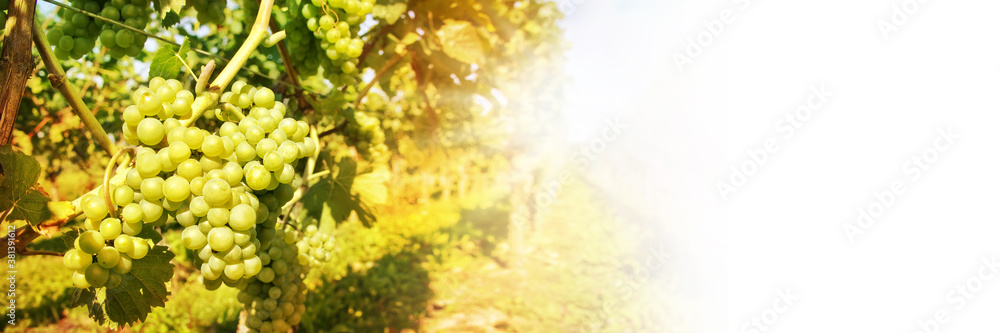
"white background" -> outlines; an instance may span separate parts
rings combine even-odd
[[[630,125],[622,139],[612,144],[603,159],[639,161],[617,167],[638,169],[633,178],[618,181],[645,184],[645,191],[630,191],[665,228],[664,241],[677,242],[679,274],[693,278],[678,291],[698,305],[700,325],[685,326],[685,331],[743,332],[743,326],[769,309],[779,290],[791,289],[798,299],[766,332],[921,332],[918,322],[932,321],[935,311],[945,310],[950,321],[939,325],[937,332],[983,332],[1000,330],[1000,275],[986,281],[961,310],[947,293],[977,277],[982,258],[1000,257],[1000,176],[1000,18],[1000,3],[993,1],[923,1],[886,40],[878,21],[892,22],[894,6],[915,8],[916,1],[848,0],[837,1],[765,0],[744,2],[696,1],[565,0],[560,7],[572,9],[564,23],[571,47],[567,69],[575,84],[569,94],[570,139],[584,143],[597,136],[607,118],[621,117]],[[886,190],[897,179],[908,188],[852,244],[843,226],[858,219],[858,209],[878,202],[873,192]],[[751,159],[746,150],[760,148],[767,137],[776,139],[780,146],[726,201],[717,186],[729,180],[731,168]],[[835,94],[788,139],[774,128],[777,121],[807,101],[812,86],[823,86]],[[933,145],[939,129],[950,129],[961,136],[916,181],[903,171],[906,162]],[[709,33],[704,22],[718,19],[728,9],[735,19],[681,70],[675,61],[700,34]]]

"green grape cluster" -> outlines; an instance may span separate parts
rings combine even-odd
[[[332,255],[336,248],[336,243],[331,235],[318,232],[318,228],[314,225],[310,225],[305,228],[303,237],[296,243],[299,255],[306,258],[301,260],[307,260],[314,264],[320,264],[328,262],[333,259]]]
[[[161,227],[171,218],[184,228],[181,238],[184,247],[197,252],[200,266],[208,288],[216,288],[223,283],[234,287],[259,273],[267,261],[259,256],[267,250],[274,238],[279,208],[293,197],[294,189],[290,184],[296,179],[295,167],[299,159],[313,154],[317,150],[316,142],[306,136],[310,130],[307,123],[284,117],[286,108],[283,103],[275,101],[273,92],[266,88],[255,88],[238,81],[225,96],[240,115],[247,109],[250,114],[237,123],[224,121],[216,132],[182,126],[179,119],[192,113],[193,94],[178,81],[156,77],[134,91],[132,97],[134,103],[123,111],[123,137],[130,144],[137,145],[133,168],[127,172],[124,185],[110,188],[109,193],[117,214],[108,218],[107,202],[95,196],[84,197],[82,204],[88,218],[87,229],[78,239],[73,258],[65,260],[67,266],[78,271],[80,287],[117,285],[114,275],[127,273],[128,269],[117,270],[118,261],[143,258],[149,249],[150,242],[137,236],[145,224]],[[102,248],[108,248],[124,255],[113,257],[110,250]]]
[[[358,34],[361,24],[372,10],[376,0],[312,0],[303,4],[297,14],[302,14],[290,21],[286,27],[288,34],[287,42],[290,50],[295,50],[292,55],[297,67],[306,75],[315,75],[321,67],[326,78],[336,85],[348,84],[357,70],[357,59],[363,51],[364,43]],[[318,53],[326,56],[315,57]]]
[[[114,206],[121,207],[117,216],[109,216],[108,207],[104,200],[93,194],[86,195],[80,200],[86,219],[84,225],[85,230],[75,239],[74,246],[63,257],[64,266],[75,271],[71,280],[77,288],[104,287],[113,288],[119,285],[122,275],[131,272],[132,260],[139,260],[145,257],[151,247],[151,242],[138,234],[143,230],[145,219],[160,220],[160,216],[152,217],[157,212],[162,212],[162,208],[141,207],[137,202],[141,202],[142,195],[136,193],[127,185],[108,189],[113,195]]]
[[[237,298],[249,313],[246,322],[250,332],[268,333],[273,332],[285,332],[301,322],[305,307],[306,294],[301,291],[307,290],[302,278],[309,272],[308,260],[294,245],[298,240],[297,232],[276,230],[275,240],[266,253],[260,254],[264,265],[261,272],[242,286]]]
[[[352,120],[348,118],[348,123],[344,133],[345,141],[350,145],[355,146],[358,152],[363,158],[373,161],[382,159],[388,157],[388,148],[385,144],[385,137],[378,119],[367,115],[361,112],[355,112]]]
[[[206,24],[210,23],[217,24],[224,24],[227,20],[225,10],[227,1],[211,0],[191,0],[186,3],[186,6],[192,7],[197,13],[197,19],[199,23]]]
[[[60,8],[58,14],[62,19],[56,26],[48,31],[46,38],[53,47],[56,57],[60,59],[72,58],[77,59],[81,58],[93,49],[98,39],[104,47],[109,48],[109,54],[116,59],[127,55],[133,57],[139,56],[148,36],[127,29],[123,27],[90,17],[80,11],[88,12],[139,30],[144,30],[150,20],[152,11],[151,0],[73,0],[70,5],[78,11]]]

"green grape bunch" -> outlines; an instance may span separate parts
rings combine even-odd
[[[147,39],[147,35],[126,29],[123,25],[140,30],[144,30],[150,21],[152,12],[151,0],[73,0],[69,3],[75,10],[60,8],[57,13],[61,19],[56,26],[48,31],[46,37],[53,48],[57,59],[80,59],[92,50],[99,39],[101,45],[109,49],[109,54],[114,58],[121,58],[125,56],[136,57],[140,55]],[[122,24],[114,24],[88,16],[82,12],[87,12]]]
[[[303,4],[297,14],[302,14],[289,21],[286,27],[289,36],[287,41],[297,68],[300,68],[305,75],[314,75],[322,68],[325,77],[336,85],[347,84],[357,71],[357,59],[363,52],[364,44],[359,35],[360,25],[372,10],[376,0],[313,0]],[[315,57],[317,53],[325,56]]]
[[[336,248],[336,243],[331,235],[323,233],[319,233],[316,225],[309,225],[303,232],[303,237],[296,244],[300,258],[300,262],[308,262],[314,264],[321,264],[329,262],[333,259],[333,253]]]
[[[238,81],[222,96],[233,117],[242,118],[237,122],[223,121],[216,132],[182,126],[179,119],[191,116],[194,95],[177,80],[156,77],[132,93],[132,104],[122,111],[124,141],[135,147],[134,165],[127,172],[123,186],[108,186],[110,203],[95,195],[85,196],[81,202],[86,218],[84,232],[77,238],[75,248],[67,254],[64,264],[75,271],[74,282],[78,288],[115,287],[129,270],[132,260],[141,260],[153,244],[138,234],[144,229],[158,227],[173,221],[184,228],[181,236],[183,246],[198,253],[198,263],[207,288],[214,289],[224,283],[230,286],[239,286],[263,271],[269,262],[268,251],[277,234],[275,229],[279,211],[293,196],[297,161],[317,151],[317,143],[307,135],[311,130],[307,123],[284,117],[286,108],[267,87],[253,87]],[[212,110],[219,117],[221,110]]]
[[[354,112],[353,118],[349,119],[344,134],[346,143],[355,147],[360,155],[367,160],[374,161],[388,158],[388,148],[385,144],[385,136],[378,119],[361,112]]]
[[[300,241],[297,232],[278,229],[275,236],[276,240],[267,252],[260,255],[263,259],[264,267],[261,272],[241,286],[237,298],[244,306],[248,313],[246,323],[250,333],[258,333],[285,332],[300,323],[305,310],[306,286],[303,281],[309,270],[309,259],[294,245]]]
[[[187,7],[193,8],[196,13],[197,21],[203,24],[208,24],[208,23],[220,25],[226,23],[227,19],[225,11],[227,2],[226,1],[212,0],[192,0],[185,3],[186,8]]]

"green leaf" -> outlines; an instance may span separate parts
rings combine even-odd
[[[354,211],[363,225],[370,228],[375,220],[375,216],[370,211],[360,194],[354,194],[354,184],[357,168],[356,162],[352,159],[344,157],[338,162],[339,170],[336,177],[328,176],[321,178],[316,184],[312,185],[302,199],[303,205],[310,216],[322,222],[331,218],[336,221],[345,221],[350,215]]]
[[[183,8],[186,4],[186,0],[158,0],[153,3],[156,4],[156,8],[161,14],[165,14],[168,12],[180,13]]]
[[[443,52],[449,56],[459,61],[466,63],[475,63],[482,59],[484,52],[482,42],[479,37],[477,29],[468,21],[463,21],[445,19],[444,24],[437,32],[437,36],[441,41]]]
[[[71,306],[76,307],[81,305],[86,306],[91,318],[99,324],[103,324],[106,319],[105,313],[101,307],[101,302],[97,300],[97,294],[95,288],[90,288],[86,289],[75,289]]]
[[[74,296],[74,305],[86,305],[90,311],[91,317],[98,319],[106,317],[120,327],[144,320],[154,307],[163,307],[169,292],[166,286],[173,274],[173,265],[169,262],[175,255],[164,246],[156,246],[150,249],[146,257],[134,261],[131,271],[123,276],[120,285],[114,288],[105,289],[102,300],[99,293],[92,289],[78,291]]]
[[[0,146],[0,167],[3,171],[3,175],[0,175],[0,212],[11,210],[4,221],[15,221],[24,220],[37,229],[40,224],[50,221],[68,219],[75,210],[75,206],[67,202],[54,202],[42,191],[33,187],[37,182],[41,169],[36,160],[20,151],[15,151],[10,145]],[[42,233],[47,235],[51,233],[47,230]]]
[[[173,26],[180,22],[180,16],[178,12],[173,11],[169,11],[163,14],[163,18],[160,23],[163,27],[168,28]]]
[[[30,188],[36,183],[41,170],[40,166],[35,159],[19,151],[15,151],[10,145],[0,146],[0,167],[4,171],[0,178],[0,211],[5,211],[17,205],[19,201],[27,195]]]
[[[354,178],[354,182],[352,188],[352,192],[356,192],[362,201],[368,205],[385,204],[388,196],[388,190],[386,184],[390,178],[390,174],[388,170],[387,166],[379,166],[370,172],[358,175]]]
[[[190,50],[190,42],[186,38],[179,49],[173,45],[169,44],[163,44],[159,50],[154,55],[150,65],[149,74],[150,78],[154,77],[173,78],[177,77],[184,65],[184,60]]]
[[[11,221],[23,220],[28,221],[31,225],[36,225],[47,218],[50,213],[48,212],[47,205],[51,199],[47,197],[40,192],[34,189],[29,189],[24,195],[19,198],[13,200],[12,210],[6,220]],[[0,201],[4,201],[2,198]]]

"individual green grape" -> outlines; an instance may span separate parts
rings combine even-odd
[[[213,179],[206,182],[202,190],[205,201],[211,206],[222,206],[231,199],[231,193],[230,195],[231,188],[227,181],[219,179]]]
[[[98,231],[89,230],[80,234],[77,240],[77,248],[81,251],[88,254],[95,254],[103,248],[105,240]]]
[[[141,259],[145,257],[148,253],[149,247],[145,240],[139,239],[133,239],[133,250],[126,254],[132,259]]]
[[[92,256],[80,250],[74,248],[69,250],[64,254],[63,258],[63,262],[66,267],[73,270],[79,270],[90,265],[93,261]]]
[[[208,244],[208,239],[200,230],[197,226],[188,226],[182,233],[182,241],[184,246],[189,249],[194,250],[200,249],[204,247]]]
[[[143,222],[141,218],[138,222],[127,222],[122,225],[122,233],[129,236],[134,236],[138,234],[142,230]],[[141,212],[141,207],[140,210]]]
[[[186,179],[177,175],[173,175],[164,182],[162,189],[165,197],[169,200],[176,202],[180,202],[186,199],[190,196],[190,184]]]
[[[207,172],[221,168],[224,164],[221,158],[215,157],[202,156],[199,161],[202,167],[203,171],[207,173]]]
[[[161,171],[163,172],[170,173],[175,171],[178,163],[173,162],[170,157],[168,148],[158,150],[156,154],[157,158],[161,165]]]
[[[277,149],[278,145],[275,141],[269,138],[265,138],[260,140],[257,144],[255,148],[259,157],[264,158],[268,153],[273,152]]]
[[[165,133],[163,125],[160,121],[153,118],[146,118],[141,121],[137,127],[138,129],[137,133],[141,142],[146,145],[151,146],[157,145],[164,139]]]
[[[263,158],[263,164],[266,170],[273,172],[280,171],[284,165],[284,160],[280,153],[275,151],[271,151],[266,154]]]
[[[301,153],[298,147],[295,142],[289,141],[285,141],[280,144],[277,151],[282,158],[283,163],[291,164],[292,163],[299,159]]]
[[[240,263],[232,264],[226,266],[224,270],[225,276],[231,279],[239,279],[244,277],[245,271],[244,265],[241,261]]]
[[[58,44],[58,48],[61,50],[65,51],[69,51],[73,50],[74,46],[74,41],[73,37],[69,36],[63,36],[59,39]]]
[[[113,193],[113,200],[116,205],[121,206],[125,206],[132,202],[134,198],[134,190],[127,186],[118,186]]]
[[[256,147],[259,143],[262,140],[266,137],[266,133],[263,128],[258,125],[254,124],[249,127],[246,131],[245,135],[248,143]],[[258,156],[262,156],[262,155],[258,153]]]
[[[174,142],[169,144],[168,149],[169,149],[168,153],[171,161],[178,164],[188,159],[191,155],[191,151],[187,144],[183,142]]]
[[[242,247],[249,246],[253,245],[252,241],[255,239],[255,231],[246,230],[238,231],[234,231],[234,242],[236,246],[240,247],[242,253]],[[242,254],[237,257],[242,258]]]
[[[246,176],[247,184],[251,189],[256,190],[264,190],[270,183],[272,175],[263,165],[255,165],[246,172]]]
[[[207,218],[210,224],[214,227],[220,227],[226,225],[227,221],[229,223],[230,213],[229,209],[219,207],[210,208],[208,213]]]
[[[199,196],[203,195],[204,186],[207,182],[207,179],[204,177],[198,176],[200,177],[196,177],[190,181],[190,189],[192,194]]]
[[[205,138],[205,134],[200,129],[194,128],[189,128],[185,131],[184,140],[190,149],[202,149],[202,145]]]
[[[237,145],[235,152],[239,162],[244,163],[254,160],[257,156],[255,148],[247,142],[242,142]]]
[[[123,207],[121,211],[122,220],[127,224],[130,223],[141,223],[143,212],[138,203],[130,203]]]
[[[103,239],[108,240],[114,239],[120,235],[122,230],[122,226],[121,221],[115,218],[107,218],[103,220],[100,226],[100,230],[99,231]]]
[[[102,267],[98,263],[94,263],[89,265],[85,268],[84,275],[86,281],[90,286],[99,287],[103,287],[107,281],[110,274],[108,270]]]
[[[152,201],[159,200],[164,197],[164,179],[156,177],[154,178],[147,178],[143,180],[140,186],[140,192],[143,196],[143,199],[147,201]]]
[[[114,239],[114,245],[115,249],[121,253],[128,253],[132,252],[134,245],[132,236],[126,234],[122,234]]]
[[[113,268],[119,264],[120,260],[120,252],[115,248],[110,246],[106,246],[97,253],[97,262],[100,267],[107,269]]]
[[[214,157],[221,156],[225,152],[225,148],[223,140],[219,136],[213,135],[209,135],[204,138],[201,149],[205,154],[207,156]]]
[[[72,277],[72,281],[74,285],[78,288],[83,289],[87,289],[91,287],[91,285],[87,280],[85,275],[77,271],[73,273]]]
[[[283,164],[283,168],[279,172],[275,173],[275,177],[279,182],[283,184],[287,184],[291,183],[294,179],[295,175],[295,170],[291,165],[287,164]]]
[[[234,237],[232,229],[225,227],[215,227],[208,234],[208,241],[213,250],[218,251],[225,251],[231,249],[234,245]]]
[[[99,221],[108,215],[108,210],[107,205],[103,200],[95,195],[89,194],[84,196],[81,200],[83,207],[84,215],[91,220]]]
[[[274,106],[275,98],[273,91],[265,87],[257,90],[253,97],[254,104],[258,106],[266,108],[270,108]]]
[[[248,230],[252,228],[256,225],[256,211],[250,206],[246,204],[238,204],[230,212],[229,223],[232,229],[237,231]]]
[[[162,170],[162,165],[157,156],[151,153],[138,153],[136,159],[136,166],[137,174],[140,178],[139,180],[153,177],[159,174]],[[139,189],[142,185],[133,186],[130,184],[134,189]]]
[[[132,46],[134,39],[132,32],[128,30],[123,30],[118,31],[115,36],[115,42],[118,47],[125,48]]]
[[[178,166],[176,170],[176,175],[181,177],[189,181],[193,180],[195,177],[199,177],[203,174],[202,170],[201,165],[197,160],[192,159],[188,159],[181,162]],[[190,184],[189,189],[190,191]]]
[[[156,221],[160,219],[163,214],[164,209],[161,203],[157,202],[153,202],[143,199],[145,200],[140,201],[139,205],[142,210],[142,221],[146,223],[151,223]]]

